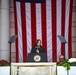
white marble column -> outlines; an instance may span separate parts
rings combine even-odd
[[[0,1],[0,29],[1,27],[1,0]],[[1,58],[1,53],[0,55],[0,60]],[[1,30],[0,33],[1,34]],[[1,43],[1,39],[0,41]],[[0,36],[1,38],[1,35]]]
[[[1,0],[1,17],[0,15],[1,19],[0,30],[0,59],[3,59],[9,61],[10,57],[9,58],[10,52],[9,54],[10,50],[9,52],[9,46],[8,42],[9,38],[9,31],[10,33],[9,28],[9,0]]]

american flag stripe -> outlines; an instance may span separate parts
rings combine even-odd
[[[47,38],[46,34],[47,36],[46,29],[46,5],[47,4],[43,3],[41,5],[41,13],[42,25],[42,44],[47,54],[47,42],[46,44],[47,40]]]
[[[56,29],[57,24],[56,26],[56,0],[52,0],[52,11],[51,9],[52,15],[52,60],[55,61],[56,61],[57,57],[57,43],[56,36],[57,38],[56,33],[57,30]]]
[[[31,31],[32,39],[31,37],[32,43],[32,48],[34,45],[35,40],[36,42],[36,4],[35,3],[31,3]]]
[[[32,47],[33,47],[36,40],[37,39],[41,39],[42,43],[43,48],[44,47],[47,54],[47,57],[49,62],[52,61],[58,61],[59,55],[64,54],[64,45],[62,44],[57,36],[57,35],[61,35],[64,36],[67,41],[67,44],[65,46],[65,50],[66,58],[68,58],[72,56],[72,52],[71,54],[72,49],[71,40],[72,40],[71,37],[72,34],[71,33],[72,29],[71,31],[72,24],[71,23],[72,19],[69,18],[72,18],[72,0],[46,0],[46,3],[28,3],[24,2],[26,3],[16,2],[17,1],[14,2],[15,18],[15,30],[17,35],[18,33],[18,38],[16,42],[16,61],[19,62],[25,62],[27,61],[28,53],[30,53]],[[70,38],[70,42],[69,40]]]
[[[23,53],[22,40],[22,29],[21,18],[21,14],[20,3],[16,3],[17,14],[17,18],[18,28],[18,48],[19,52],[18,50],[19,58],[20,63],[22,61],[23,63]]]
[[[51,12],[52,14],[51,9],[51,0],[47,1],[46,2],[46,19],[47,17],[46,22],[46,26],[47,32],[46,30],[47,34],[47,43],[46,41],[47,45],[47,57],[48,61],[51,61],[52,59],[52,16]]]
[[[56,5],[57,17],[56,16],[57,22],[57,35],[61,35],[61,0],[58,0]],[[59,55],[61,55],[61,43],[58,37],[57,38],[57,46],[58,44],[57,49],[57,61],[59,61]]]
[[[15,32],[16,36],[18,33],[18,29],[17,25],[18,25],[17,21],[17,17],[16,8],[16,2],[14,0],[14,10],[15,14],[14,12],[15,24]],[[19,56],[17,55],[19,55],[18,50],[18,38],[16,41],[16,45],[15,43],[16,47],[15,45],[16,49],[16,62],[20,61],[19,60]]]
[[[27,53],[30,53],[32,45],[31,37],[32,39],[31,32],[31,9],[30,11],[31,7],[30,3],[25,3],[25,5],[26,9],[25,7],[26,15],[26,19],[27,17],[26,22],[26,29],[27,41],[26,39],[27,43]]]
[[[61,17],[61,34],[64,38],[65,36],[65,26],[66,28],[65,23],[65,17],[66,5],[66,0],[62,0],[61,4],[62,2],[61,13],[62,11],[61,15],[62,19]],[[64,55],[64,54],[65,50],[64,52],[65,48],[65,47],[63,43],[61,45],[61,54]]]
[[[70,7],[69,9],[70,5],[70,0],[66,0],[66,5],[65,18],[65,38],[67,42],[67,44],[65,44],[65,56],[68,60],[68,32],[69,20],[69,13]]]
[[[21,21],[22,25],[21,23],[22,27],[22,40],[23,52],[24,53],[23,56],[24,59],[23,62],[27,61],[27,42],[26,44],[27,40],[26,42],[27,37],[26,32],[26,12],[21,9],[23,9],[27,8],[25,7],[25,3],[22,3],[20,4],[21,10]],[[25,55],[26,55],[26,56],[25,57]]]
[[[36,5],[36,31],[37,35],[36,33],[37,39],[41,39],[42,42],[42,32],[41,28],[42,30],[41,19],[41,4],[39,3],[37,4]]]
[[[72,56],[72,49],[71,51],[72,47],[72,40],[71,42],[72,38],[72,14],[71,10],[72,12],[73,0],[71,0],[70,3],[70,8],[69,21],[69,26],[68,33],[69,31],[68,36],[68,53],[69,51],[68,55],[70,59]]]

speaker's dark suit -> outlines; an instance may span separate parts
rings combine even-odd
[[[31,53],[45,53],[45,51],[43,47],[35,47],[31,49]]]

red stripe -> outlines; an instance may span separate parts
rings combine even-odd
[[[17,24],[18,26],[17,21],[17,17],[16,6],[16,2],[14,0],[14,12],[15,24],[15,34],[18,35],[18,29]],[[18,39],[17,37],[16,44],[16,62],[19,62],[19,60],[18,53],[19,55],[18,50]]]
[[[66,7],[65,9],[66,5],[66,0],[62,0],[61,4],[62,2],[62,9],[61,22],[61,34],[64,38],[65,36],[65,11]],[[64,55],[65,57],[65,47],[64,43],[61,43],[61,55]]]
[[[57,49],[56,51],[57,47],[57,43],[56,36],[57,38],[56,34],[56,30],[57,32],[56,27],[56,0],[52,0],[52,60],[55,62],[57,59]]]
[[[26,38],[27,40],[26,35],[26,17],[25,13],[26,15],[25,10],[25,3],[22,3],[21,1],[21,17],[22,29],[22,40],[23,52],[23,62],[27,61],[27,47]]]
[[[46,35],[47,37],[46,32],[46,5],[47,4],[43,3],[41,5],[41,16],[42,20],[41,18],[42,26],[42,44],[45,50],[46,53],[47,51],[47,39]]]
[[[36,7],[35,3],[31,3],[31,28],[32,40],[32,47],[33,47],[36,40]]]
[[[70,9],[69,20],[69,24],[68,37],[68,55],[70,59],[72,56],[72,12],[73,4],[73,0],[70,0]]]

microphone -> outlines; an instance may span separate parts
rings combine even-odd
[[[36,52],[39,53],[39,49],[37,47]]]
[[[37,53],[40,53],[39,48],[41,48],[37,46],[34,48],[38,48],[36,50]]]

